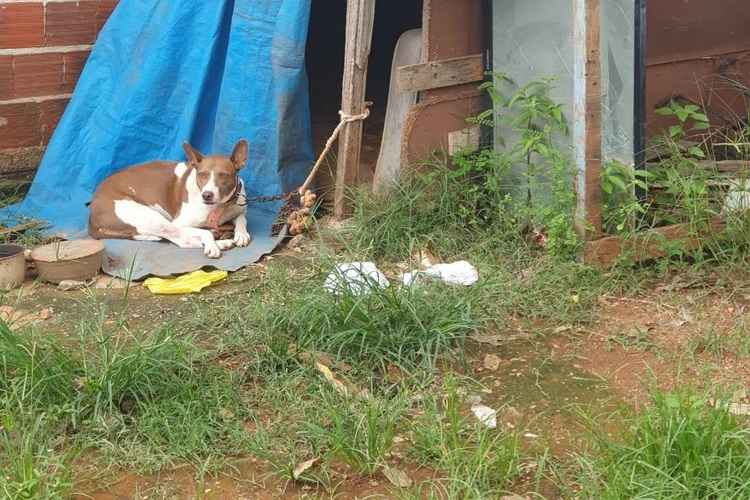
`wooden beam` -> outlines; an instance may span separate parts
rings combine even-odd
[[[721,218],[717,217],[710,221],[707,228],[700,234],[696,234],[688,224],[679,224],[656,228],[644,231],[627,238],[619,236],[611,236],[584,243],[584,263],[599,267],[611,267],[623,255],[636,262],[666,256],[669,243],[679,243],[686,251],[695,248],[700,244],[700,238],[722,231],[725,225]]]
[[[484,76],[483,58],[481,54],[473,55],[398,67],[397,73],[397,82],[402,92],[415,92],[440,88],[482,81]]]
[[[744,160],[722,160],[718,161],[708,160],[703,160],[695,162],[699,168],[710,171],[715,171],[719,173],[750,173],[750,161]],[[657,162],[650,162],[646,164],[650,169],[657,168],[661,165]]]
[[[577,226],[579,234],[586,241],[599,238],[602,232],[601,211],[602,200],[601,181],[601,117],[602,109],[600,47],[600,0],[575,0],[574,27],[575,76],[574,91],[574,133],[577,176]]]
[[[375,6],[375,0],[347,0],[346,33],[341,109],[345,115],[359,115],[365,111],[365,94],[368,62],[371,46]],[[340,219],[349,215],[351,208],[347,198],[347,190],[358,183],[362,177],[360,171],[360,160],[363,126],[362,120],[348,123],[343,129],[340,137],[334,198],[334,216]]]

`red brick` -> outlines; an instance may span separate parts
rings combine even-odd
[[[22,97],[43,96],[69,92],[71,88],[65,84],[63,74],[63,53],[53,53],[49,54],[34,54],[13,56],[14,97],[18,98]]]
[[[78,52],[72,52],[64,54],[64,74],[63,76],[66,89],[66,92],[72,92],[78,79],[89,54],[89,51],[80,51]]]
[[[19,48],[40,46],[43,40],[44,8],[42,3],[16,3],[0,5],[0,48]]]
[[[96,23],[96,27],[97,33],[100,31],[108,19],[117,4],[117,0],[102,0],[97,3],[99,3],[99,7],[97,11]]]
[[[11,99],[13,94],[12,62],[12,56],[0,56],[0,100]]]
[[[11,148],[40,145],[42,138],[40,124],[40,107],[38,103],[24,103],[20,104],[0,104],[0,149],[5,148]]]
[[[40,131],[43,144],[47,144],[68,103],[69,99],[60,99],[58,100],[51,100],[40,103]]]
[[[73,2],[47,3],[45,16],[46,16],[44,40],[44,44],[48,46],[63,45],[88,44],[93,43],[97,34],[97,12],[99,8],[99,2],[93,1],[84,1],[80,2]]]

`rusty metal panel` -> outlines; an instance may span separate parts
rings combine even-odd
[[[650,137],[660,133],[670,121],[655,114],[653,110],[674,98],[681,98],[705,106],[714,124],[729,123],[747,115],[747,98],[732,81],[750,87],[750,10],[746,0],[659,0],[648,2],[647,47],[647,127]]]

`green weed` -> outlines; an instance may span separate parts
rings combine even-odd
[[[442,401],[434,397],[425,398],[423,415],[413,423],[413,455],[421,464],[433,467],[445,473],[445,477],[435,481],[427,488],[440,498],[469,498],[488,498],[500,495],[518,473],[519,457],[518,443],[515,436],[506,434],[499,430],[489,429],[472,417],[466,417],[462,411],[463,402],[459,395],[455,380],[447,380],[446,393]]]
[[[0,322],[0,400],[16,410],[8,415],[15,420],[22,410],[56,417],[43,421],[66,435],[74,436],[95,448],[99,447],[122,459],[128,455],[127,449],[137,440],[139,453],[130,455],[137,463],[164,463],[176,457],[189,460],[232,448],[240,436],[232,430],[243,413],[238,394],[239,383],[221,369],[206,365],[203,353],[194,347],[190,338],[176,338],[167,327],[143,339],[105,332],[97,320],[83,322],[77,344],[67,345],[53,335],[40,335],[32,331],[15,332]]]
[[[622,440],[614,441],[605,436],[599,436],[597,440],[601,456],[595,459],[581,458],[585,473],[582,482],[584,497],[608,499],[636,498],[665,499],[745,498],[750,494],[750,431],[723,408],[713,408],[707,399],[686,390],[672,393],[655,393],[651,404],[641,415],[629,418],[629,427]]]
[[[310,419],[305,423],[303,433],[309,439],[318,443],[318,447],[326,451],[330,457],[343,461],[361,472],[371,475],[378,471],[386,462],[387,456],[392,447],[398,424],[406,408],[405,402],[397,398],[391,400],[373,397],[362,399],[346,400],[326,388],[321,395],[321,408],[315,412],[314,418]]]
[[[6,400],[0,411],[0,475],[0,493],[3,498],[14,499],[56,499],[66,497],[72,486],[70,464],[75,455],[75,449],[52,430],[59,430],[59,422],[55,421],[55,417],[43,414],[35,415],[27,413],[26,409],[15,407],[11,401]],[[68,449],[62,449],[67,443]]]
[[[475,291],[444,286],[439,284],[404,288],[391,287],[384,289],[373,287],[370,293],[358,296],[348,290],[338,296],[325,292],[317,282],[315,286],[305,287],[288,296],[285,309],[267,311],[271,331],[276,335],[289,337],[300,349],[329,352],[339,358],[355,361],[365,366],[384,367],[388,362],[410,366],[432,366],[439,355],[454,347],[478,327]]]

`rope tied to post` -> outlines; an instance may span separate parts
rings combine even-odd
[[[370,115],[370,108],[372,102],[366,101],[364,111],[359,114],[351,115],[339,110],[340,121],[327,141],[324,148],[304,182],[299,188],[283,194],[250,197],[241,194],[241,182],[238,178],[234,194],[231,201],[238,206],[244,207],[251,203],[261,203],[284,200],[285,202],[274,225],[277,229],[285,224],[289,226],[289,234],[293,236],[303,233],[309,224],[311,213],[318,196],[309,189],[315,177],[320,166],[346,124],[367,119]],[[230,237],[233,230],[224,220],[227,212],[224,206],[216,209],[209,215],[208,224],[216,237]]]
[[[309,186],[314,178],[318,169],[329,152],[344,126],[350,123],[367,119],[370,114],[369,106],[373,103],[365,102],[365,109],[362,113],[355,115],[346,114],[343,110],[339,110],[340,119],[339,123],[327,141],[323,151],[319,156],[304,184],[298,190],[301,197],[308,190]]]
[[[287,223],[289,226],[289,235],[295,235],[303,233],[306,229],[310,221],[310,216],[318,196],[309,189],[309,188],[316,175],[319,168],[341,132],[346,125],[350,123],[367,119],[370,114],[370,108],[371,102],[365,102],[365,108],[362,113],[353,115],[347,114],[343,110],[339,110],[340,121],[327,141],[323,150],[316,161],[304,183],[298,189],[296,193],[299,199],[299,209],[290,212],[287,218]]]

